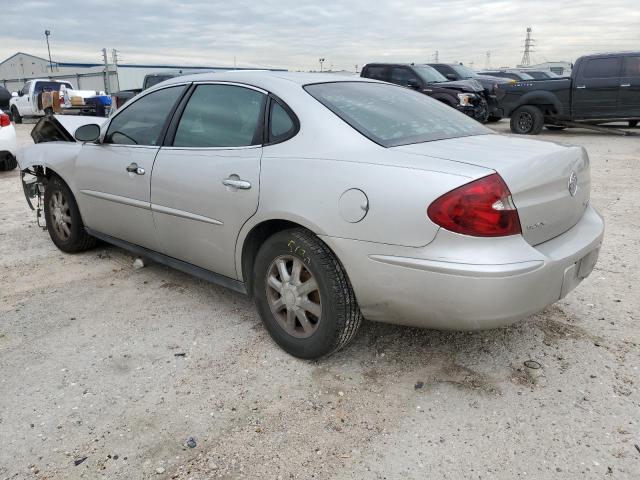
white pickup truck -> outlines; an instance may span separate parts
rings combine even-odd
[[[96,107],[96,102],[86,100],[98,98],[105,93],[92,90],[75,90],[70,82],[42,79],[35,79],[27,82],[19,92],[13,92],[10,102],[10,109],[13,120],[16,124],[22,123],[23,117],[40,117],[57,113],[71,113],[95,115]]]

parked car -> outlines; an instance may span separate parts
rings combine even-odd
[[[499,106],[505,116],[511,116],[511,129],[514,133],[525,134],[539,134],[545,124],[551,130],[564,129],[570,124],[595,124],[624,121],[634,128],[640,119],[640,52],[625,52],[583,56],[576,61],[570,78],[543,80],[499,86],[505,91]]]
[[[483,123],[487,121],[489,114],[487,101],[484,97],[484,89],[479,83],[472,80],[450,81],[433,68],[426,65],[382,63],[374,63],[363,66],[360,77],[384,81],[414,89],[454,108]]]
[[[14,123],[21,124],[23,118],[32,117],[40,117],[56,113],[95,114],[98,110],[106,114],[105,106],[109,106],[111,102],[103,93],[91,90],[75,90],[70,82],[42,79],[28,80],[19,92],[13,92],[10,102],[10,109]]]
[[[11,98],[11,93],[4,87],[0,85],[0,110],[2,110],[6,113],[10,112],[10,107],[9,103]]]
[[[473,330],[508,324],[533,313],[569,294],[593,269],[603,237],[603,221],[590,204],[590,164],[584,148],[497,135],[479,123],[419,92],[387,83],[337,75],[278,72],[231,72],[176,77],[138,95],[108,120],[78,117],[78,121],[99,122],[73,126],[76,142],[39,143],[22,149],[17,155],[28,200],[44,193],[44,211],[50,238],[64,253],[84,251],[101,239],[140,255],[253,296],[268,333],[290,354],[304,358],[317,358],[347,345],[364,319],[430,328]]]
[[[516,82],[525,81],[530,81],[535,79],[532,76],[526,73],[519,70],[515,70],[509,69],[511,70],[482,71],[477,73],[482,76],[487,76],[505,78],[515,80]]]
[[[531,70],[528,69],[524,70],[520,70],[530,76],[535,80],[547,80],[552,79],[563,78],[562,77],[549,70]]]
[[[122,90],[112,94],[112,98],[113,112],[123,105],[129,100],[143,91],[171,78],[182,75],[182,73],[170,72],[163,72],[161,73],[153,73],[145,75],[143,81],[142,88],[134,89]]]
[[[0,171],[6,171],[15,169],[17,165],[15,156],[17,149],[16,132],[9,115],[0,110]]]
[[[483,86],[485,98],[487,101],[489,114],[488,121],[493,122],[499,121],[502,117],[498,107],[498,95],[500,91],[496,88],[499,84],[513,82],[515,80],[501,77],[482,76],[464,65],[458,64],[430,63],[428,65],[435,69],[450,81],[473,80]]]

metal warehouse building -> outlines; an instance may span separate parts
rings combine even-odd
[[[112,93],[120,90],[141,88],[145,75],[150,73],[165,72],[179,72],[183,70],[188,70],[192,73],[198,70],[207,71],[218,70],[223,71],[232,69],[239,70],[243,68],[203,66],[151,65],[82,63],[60,62],[51,62],[51,68],[47,59],[26,53],[18,52],[0,63],[0,84],[10,91],[16,91],[22,88],[26,81],[37,78],[47,78],[57,80],[69,81],[73,86],[79,89],[102,91]]]

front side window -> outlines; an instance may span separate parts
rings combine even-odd
[[[640,56],[630,56],[624,58],[623,67],[623,77],[640,77]]]
[[[24,95],[28,95],[30,90],[31,82],[27,82],[24,86],[21,92]]]
[[[353,128],[374,142],[386,147],[468,136],[493,133],[474,120],[450,107],[427,96],[410,89],[399,88],[393,85],[368,82],[335,82],[307,85],[305,90]]]
[[[261,144],[261,119],[263,114],[266,95],[255,90],[233,85],[199,85],[190,98],[178,125],[173,143],[173,147],[192,147],[196,148],[219,147],[240,147]]]
[[[137,100],[114,117],[108,128],[104,143],[131,145],[141,145],[154,146],[159,144],[162,130],[169,114],[185,90],[185,86],[178,86],[162,89],[148,94]]]
[[[607,78],[618,77],[620,66],[620,58],[611,57],[609,58],[599,58],[587,60],[583,69],[583,78]]]
[[[417,75],[407,68],[401,67],[395,67],[391,69],[390,82],[399,85],[407,87],[411,85],[418,85],[421,83]]]

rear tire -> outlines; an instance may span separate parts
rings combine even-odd
[[[49,107],[47,107],[44,111],[45,115],[48,116],[53,116],[54,114],[53,108]]]
[[[630,120],[628,123],[629,127],[632,128],[636,128],[638,125],[639,121],[637,120]]]
[[[531,105],[525,105],[520,107],[511,115],[510,124],[511,131],[517,134],[532,135],[536,135],[540,133],[544,125],[544,117],[542,112],[538,107]]]
[[[19,112],[18,109],[14,106],[12,106],[11,109],[12,117],[15,124],[22,124],[22,117]]]
[[[67,253],[77,253],[95,247],[96,239],[87,234],[75,199],[69,187],[58,176],[53,176],[48,182],[45,190],[44,201],[44,211],[47,229],[54,244],[61,250]]]
[[[17,161],[15,157],[11,154],[9,153],[1,160],[0,161],[0,171],[9,171],[15,169],[17,166]]]
[[[305,359],[314,359],[336,352],[348,344],[356,334],[362,318],[354,293],[342,265],[328,247],[315,235],[302,227],[279,232],[268,238],[259,249],[254,265],[253,278],[253,288],[256,305],[267,330],[275,342],[284,350],[294,356]]]

